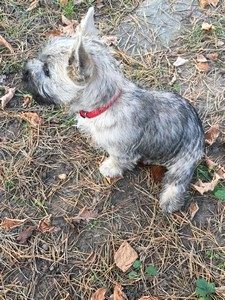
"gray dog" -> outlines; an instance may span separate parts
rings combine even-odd
[[[132,170],[139,161],[149,164],[164,165],[167,169],[160,198],[160,205],[163,211],[170,213],[180,209],[185,201],[184,196],[192,177],[195,167],[203,154],[204,146],[204,135],[201,122],[194,108],[184,99],[180,96],[170,92],[148,91],[138,87],[123,76],[117,66],[116,62],[98,36],[98,32],[94,24],[94,9],[90,8],[78,27],[74,37],[58,37],[50,40],[36,59],[29,60],[24,69],[24,77],[29,89],[39,103],[67,105],[73,113],[78,113],[77,120],[77,125],[80,130],[90,135],[97,146],[108,152],[109,156],[101,165],[99,170],[103,176],[111,178],[121,176],[126,169]]]

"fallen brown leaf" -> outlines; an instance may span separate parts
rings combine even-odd
[[[213,191],[216,186],[217,185],[220,178],[220,176],[219,175],[215,173],[213,178],[211,182],[203,182],[199,179],[196,184],[194,184],[192,185],[195,190],[196,190],[202,195],[207,192],[209,191]]]
[[[199,0],[199,4],[202,9],[206,8],[208,5],[213,5],[215,7],[217,6],[220,0]]]
[[[217,61],[219,56],[218,53],[209,53],[211,54],[207,54],[207,58],[213,61]]]
[[[220,179],[225,179],[225,168],[219,165],[218,166],[218,167],[215,173],[219,176]]]
[[[124,272],[125,272],[130,268],[133,263],[138,257],[138,255],[136,251],[131,247],[127,241],[124,241],[114,255],[114,259],[116,266]]]
[[[114,286],[113,300],[126,300],[127,298],[125,294],[122,290],[123,289],[121,285],[122,284],[116,283],[115,288]]]
[[[202,29],[202,30],[206,31],[210,31],[214,28],[212,24],[205,22],[203,22],[201,27]]]
[[[217,165],[218,164],[213,161],[207,156],[205,156],[205,161],[210,170],[214,169]]]
[[[74,36],[75,32],[75,29],[73,25],[69,25],[64,27],[62,26],[60,26],[61,33],[63,33],[60,35],[70,36],[70,37]]]
[[[23,120],[28,121],[31,125],[36,126],[41,125],[45,122],[44,121],[37,113],[31,112],[24,112],[20,114],[20,116]]]
[[[202,9],[206,8],[208,4],[208,0],[199,0],[199,4]]]
[[[26,108],[31,106],[33,98],[32,95],[28,94],[24,95],[22,100],[23,102],[22,106],[24,107],[22,108]]]
[[[62,33],[63,32],[59,29],[51,29],[53,30],[48,30],[50,31],[45,32],[45,36],[49,37],[52,36],[60,36]]]
[[[6,92],[7,93],[0,98],[1,102],[1,108],[4,110],[6,106],[13,97],[15,93],[16,89],[15,87],[13,88],[5,88]]]
[[[99,289],[95,291],[95,293],[91,296],[91,300],[105,300],[105,295],[107,290],[104,288],[99,288]]]
[[[21,225],[25,223],[24,222],[28,219],[11,219],[6,217],[1,221],[0,225],[3,229],[8,230],[12,229]]]
[[[63,15],[62,14],[61,19],[62,23],[67,26],[72,24],[73,22],[73,20],[69,20],[68,18]]]
[[[210,69],[210,67],[208,63],[206,62],[199,62],[196,64],[196,68],[201,72],[203,72],[207,73]]]
[[[142,297],[137,300],[161,300],[157,297],[153,296],[142,296]]]
[[[59,36],[63,35],[68,36],[73,36],[75,33],[75,28],[77,27],[78,23],[76,20],[70,20],[63,15],[61,17],[61,21],[63,25],[67,25],[65,26],[63,26],[59,25],[59,28],[55,28],[46,32],[45,31],[45,36],[49,37],[50,36]]]
[[[209,130],[206,131],[205,136],[205,141],[208,145],[212,145],[215,142],[219,135],[220,131],[219,125],[217,124],[213,125],[212,125]]]
[[[191,217],[191,221],[193,219],[197,212],[198,212],[199,208],[198,204],[195,202],[191,202],[188,208],[188,211]]]
[[[75,28],[77,27],[78,23],[78,21],[74,20],[70,20],[63,15],[62,14],[61,19],[62,23],[67,26],[60,26],[60,30],[62,35],[73,36],[75,33]]]
[[[201,54],[197,54],[197,62],[202,62],[203,63],[207,62],[207,60],[205,56]]]
[[[225,179],[225,168],[217,163],[211,160],[209,157],[205,156],[205,159],[206,163],[210,170],[214,170],[215,174],[217,174],[220,180],[221,179]]]
[[[68,0],[61,0],[59,1],[62,6],[63,6],[68,4]]]
[[[31,237],[33,233],[37,228],[37,226],[30,226],[28,227],[19,233],[18,238],[17,236],[17,241],[22,244],[25,244],[30,237]]]
[[[209,4],[213,5],[215,8],[217,6],[220,0],[208,0],[209,2]]]
[[[65,36],[69,36],[70,37],[74,36],[75,32],[75,28],[74,25],[70,24],[72,25],[64,26],[60,26],[61,35]]]
[[[54,232],[58,231],[58,228],[54,226],[51,225],[51,215],[49,215],[45,216],[43,219],[42,218],[39,222],[37,229],[38,230],[43,233],[50,232]]]
[[[0,37],[0,45],[2,45],[7,48],[10,52],[12,55],[14,52],[14,51],[12,47],[5,39],[1,34]]]
[[[34,0],[27,9],[26,11],[28,12],[31,11],[36,8],[39,4],[39,0]]]
[[[165,167],[157,165],[152,165],[150,169],[150,172],[154,182],[161,182],[163,180],[165,173],[167,169]]]
[[[70,221],[79,223],[81,220],[88,221],[94,219],[98,216],[98,214],[97,210],[84,207],[79,213],[77,216],[70,218],[69,219]]]

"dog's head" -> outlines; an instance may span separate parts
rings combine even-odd
[[[84,103],[80,103],[79,96],[87,85],[94,81],[103,71],[105,65],[104,61],[110,61],[110,56],[105,46],[98,37],[98,33],[94,23],[94,9],[90,8],[85,16],[81,21],[76,30],[74,37],[57,37],[50,39],[40,53],[37,58],[29,60],[26,64],[23,71],[23,78],[27,88],[34,96],[35,100],[41,104],[70,104],[76,102],[76,106],[75,110],[79,110],[85,107]]]

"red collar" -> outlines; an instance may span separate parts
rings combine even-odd
[[[94,110],[90,111],[86,111],[82,110],[79,112],[81,117],[86,118],[93,118],[101,114],[106,111],[109,107],[111,107],[114,102],[121,96],[122,92],[122,91],[117,92],[119,93],[113,94],[115,95],[111,98],[109,102],[102,106]]]

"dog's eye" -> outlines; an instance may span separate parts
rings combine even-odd
[[[47,63],[45,63],[43,67],[43,71],[45,75],[45,76],[50,77],[50,74],[49,69]]]

